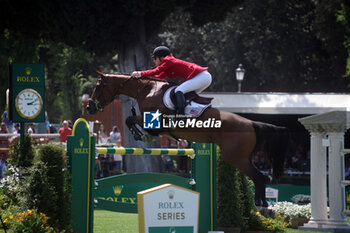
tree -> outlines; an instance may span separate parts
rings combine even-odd
[[[313,92],[343,92],[348,90],[349,78],[344,76],[345,72],[345,65],[347,53],[343,45],[345,34],[344,27],[336,20],[336,15],[341,6],[340,1],[325,2],[305,1],[292,1],[288,0],[278,1],[253,0],[245,2],[230,12],[224,21],[219,23],[209,23],[196,28],[189,22],[189,15],[183,14],[174,14],[165,21],[159,37],[154,39],[158,43],[168,44],[176,57],[183,58],[209,67],[214,79],[209,91],[235,91],[237,86],[234,71],[241,62],[246,69],[246,74],[243,86],[243,91],[274,91],[297,92],[304,91]]]
[[[151,0],[108,0],[100,2],[91,0],[61,1],[52,1],[36,0],[27,5],[19,1],[4,1],[0,13],[0,31],[6,30],[18,32],[27,37],[38,39],[42,38],[56,42],[61,42],[74,47],[82,46],[98,55],[104,54],[108,51],[114,51],[118,53],[118,60],[120,71],[128,74],[134,70],[144,69],[150,66],[149,54],[146,44],[148,38],[158,32],[162,21],[177,8],[181,7],[191,13],[196,24],[202,24],[210,21],[223,19],[227,11],[241,2],[241,0],[194,1],[172,0],[163,1]],[[126,128],[124,135],[128,135],[124,140],[127,146],[145,146],[141,144],[135,144]],[[133,100],[123,98],[123,112],[130,111]]]
[[[344,45],[347,50],[348,56],[347,55],[346,71],[346,75],[349,76],[350,76],[350,2],[348,1],[344,1],[341,6],[342,6],[341,10],[338,11],[337,16],[337,20],[343,24],[345,28],[345,38]]]
[[[0,92],[2,95],[0,101],[0,112],[2,116],[6,103],[6,98],[5,94],[7,89],[9,85],[8,81],[9,73],[9,64],[13,62],[17,62],[32,61],[33,63],[38,62],[39,58],[37,48],[40,43],[41,42],[34,39],[22,37],[21,33],[11,32],[7,29],[1,30],[0,43]]]

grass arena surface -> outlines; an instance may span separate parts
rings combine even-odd
[[[94,232],[97,233],[138,233],[138,214],[131,214],[115,212],[108,211],[102,210],[94,210]],[[294,229],[287,228],[286,233],[314,233],[317,231],[302,231]],[[350,218],[348,215],[347,219],[350,224]],[[325,233],[327,232],[322,232]]]

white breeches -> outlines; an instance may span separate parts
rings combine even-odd
[[[210,85],[212,81],[212,77],[210,73],[206,70],[205,70],[194,77],[184,82],[175,89],[175,92],[180,91],[184,93],[184,94],[189,92],[194,91],[197,93],[201,93],[204,90]]]

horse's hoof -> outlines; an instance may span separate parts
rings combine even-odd
[[[137,141],[141,141],[142,139],[143,138],[139,135],[134,135],[134,139]]]
[[[152,136],[147,134],[143,136],[142,137],[142,141],[149,144],[155,141],[155,138]]]

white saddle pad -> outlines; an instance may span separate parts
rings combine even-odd
[[[188,115],[192,117],[198,117],[202,114],[204,110],[210,106],[212,105],[210,104],[200,104],[193,101],[191,101],[186,105],[185,110],[185,115]],[[173,89],[177,87],[175,85],[174,87],[170,87],[165,93],[163,96],[163,102],[166,107],[171,110],[175,110],[175,104],[171,101],[170,94]]]

